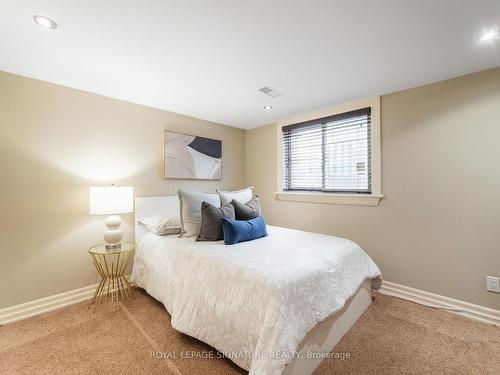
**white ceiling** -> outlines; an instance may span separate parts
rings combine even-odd
[[[476,38],[484,28],[500,27],[500,0],[182,0],[0,0],[0,70],[22,75],[242,128],[256,127],[287,116],[347,101],[400,90],[500,65],[500,45],[486,47],[477,45]],[[52,17],[60,26],[54,31],[41,29],[31,20],[34,13]],[[256,90],[267,85],[286,94],[273,99]],[[262,110],[267,103],[275,106],[271,112]]]

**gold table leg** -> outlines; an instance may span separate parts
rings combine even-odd
[[[112,302],[118,302],[120,297],[122,300],[129,299],[130,296],[135,298],[132,287],[126,278],[125,273],[133,257],[134,250],[122,253],[91,253],[93,263],[101,279],[95,291],[88,308],[94,305],[97,307],[103,297],[106,304],[109,298]]]

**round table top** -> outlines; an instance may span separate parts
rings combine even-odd
[[[126,242],[122,242],[121,244],[121,248],[119,249],[106,249],[106,245],[107,244],[103,243],[93,246],[89,249],[89,253],[94,254],[105,254],[103,255],[109,254],[124,253],[129,252],[135,250],[135,243]]]

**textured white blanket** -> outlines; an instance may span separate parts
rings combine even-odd
[[[354,242],[341,238],[278,227],[268,226],[269,237],[225,247],[223,242],[195,242],[193,238],[180,238],[147,234],[139,245],[132,273],[132,280],[155,298],[163,303],[172,317],[171,321],[173,328],[205,342],[224,353],[239,366],[248,370],[251,375],[281,374],[285,365],[291,361],[302,339],[316,324],[342,308],[344,304],[357,290],[366,278],[376,279],[375,288],[380,282],[380,271],[368,255]]]

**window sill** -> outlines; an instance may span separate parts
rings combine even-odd
[[[297,192],[275,192],[275,198],[282,201],[303,202],[311,203],[332,204],[367,206],[371,206],[373,207],[378,206],[379,202],[384,196],[380,194],[339,194],[331,193]]]

